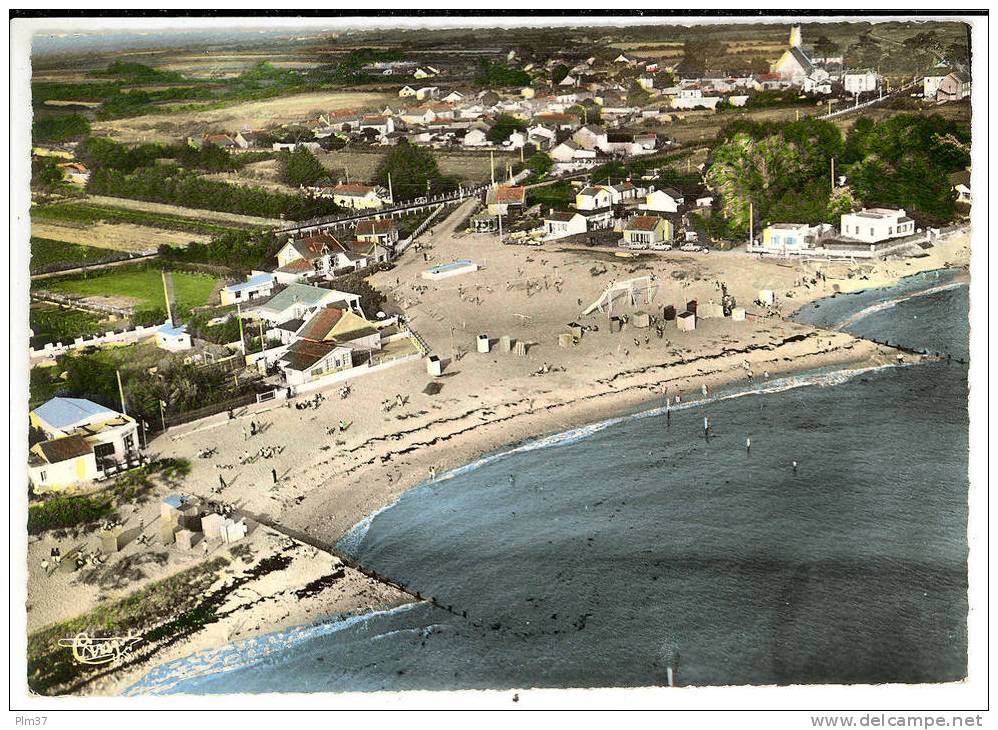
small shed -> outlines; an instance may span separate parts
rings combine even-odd
[[[697,315],[702,318],[723,318],[724,316],[723,305],[712,302],[708,302],[700,306]]]
[[[442,373],[442,363],[438,355],[429,355],[426,360],[427,373],[432,376],[440,376]]]
[[[668,305],[663,308],[663,319],[668,322],[669,321],[674,321],[676,318],[676,307],[672,305]]]
[[[123,541],[123,535],[124,531],[121,526],[117,526],[110,529],[101,531],[100,535],[102,552],[109,554],[117,552],[124,546]]]
[[[677,327],[680,331],[694,331],[696,327],[696,314],[692,312],[687,311],[680,314],[676,317]]]
[[[491,349],[491,342],[489,336],[486,334],[479,334],[476,341],[477,348],[477,352],[482,353],[489,353]]]

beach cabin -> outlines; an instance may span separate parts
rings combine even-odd
[[[29,424],[43,434],[46,438],[29,448],[29,481],[36,493],[65,490],[86,482],[107,478],[141,464],[138,423],[131,417],[86,399],[63,397],[55,397],[29,413]]]
[[[245,281],[227,285],[220,290],[220,299],[223,306],[235,304],[269,296],[272,294],[275,284],[275,278],[273,274],[265,272],[258,272],[248,277]]]

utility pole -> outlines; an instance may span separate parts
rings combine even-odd
[[[490,163],[491,183],[494,188],[495,185],[495,174],[494,155],[494,151],[490,149]]]
[[[161,398],[159,404],[161,416],[161,421],[164,434],[167,429],[165,421],[165,415],[164,411],[165,403]]]
[[[243,324],[241,316],[241,303],[237,303],[237,318],[239,326],[240,342],[241,350],[245,358],[246,352],[246,348],[245,344],[244,335]]]
[[[834,194],[835,186],[835,162],[833,157],[830,161],[831,167],[831,190]]]
[[[392,184],[391,174],[389,171],[388,176],[389,200],[390,203],[394,204],[394,199],[393,195]]]
[[[753,203],[750,199],[749,204],[749,244],[751,244],[753,240],[754,236],[754,227],[753,214],[754,210],[753,207]]]
[[[126,406],[122,383],[120,375],[120,370],[116,368],[116,376],[120,399],[121,405],[121,412],[127,416]]]
[[[167,320],[171,327],[175,324],[173,318],[173,314],[171,301],[172,287],[172,281],[168,284],[167,278],[169,273],[165,270],[160,272],[163,285],[165,302],[167,313]],[[172,277],[172,271],[169,275]]]

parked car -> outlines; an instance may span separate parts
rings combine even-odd
[[[658,251],[671,251],[673,247],[672,244],[663,242],[658,242],[650,245],[650,249]]]
[[[696,253],[705,252],[707,251],[706,247],[693,243],[686,243],[680,247],[680,251],[687,252]]]

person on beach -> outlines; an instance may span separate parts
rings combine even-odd
[[[751,438],[749,435],[746,439],[746,454],[748,455],[750,454],[751,446]]]
[[[704,423],[703,427],[705,440],[709,440],[710,428],[710,424],[708,416],[704,416]]]
[[[513,474],[509,474],[508,478],[509,484],[512,487],[515,483],[515,477]]]
[[[708,388],[706,384],[702,384],[702,394],[705,398],[706,397],[708,393]]]
[[[220,491],[225,489],[226,488],[226,484],[222,475],[220,474],[218,475],[219,479],[219,489]]]
[[[430,467],[429,469],[429,473],[431,482],[435,481],[436,479],[436,468],[434,467]]]
[[[245,426],[242,426],[242,432],[244,440],[244,441],[248,440],[247,430]]]
[[[792,463],[792,466],[793,472],[796,476],[798,469],[798,463],[795,459]]]
[[[276,468],[272,468],[272,475],[273,483],[276,485],[278,482],[278,477],[277,473]]]

